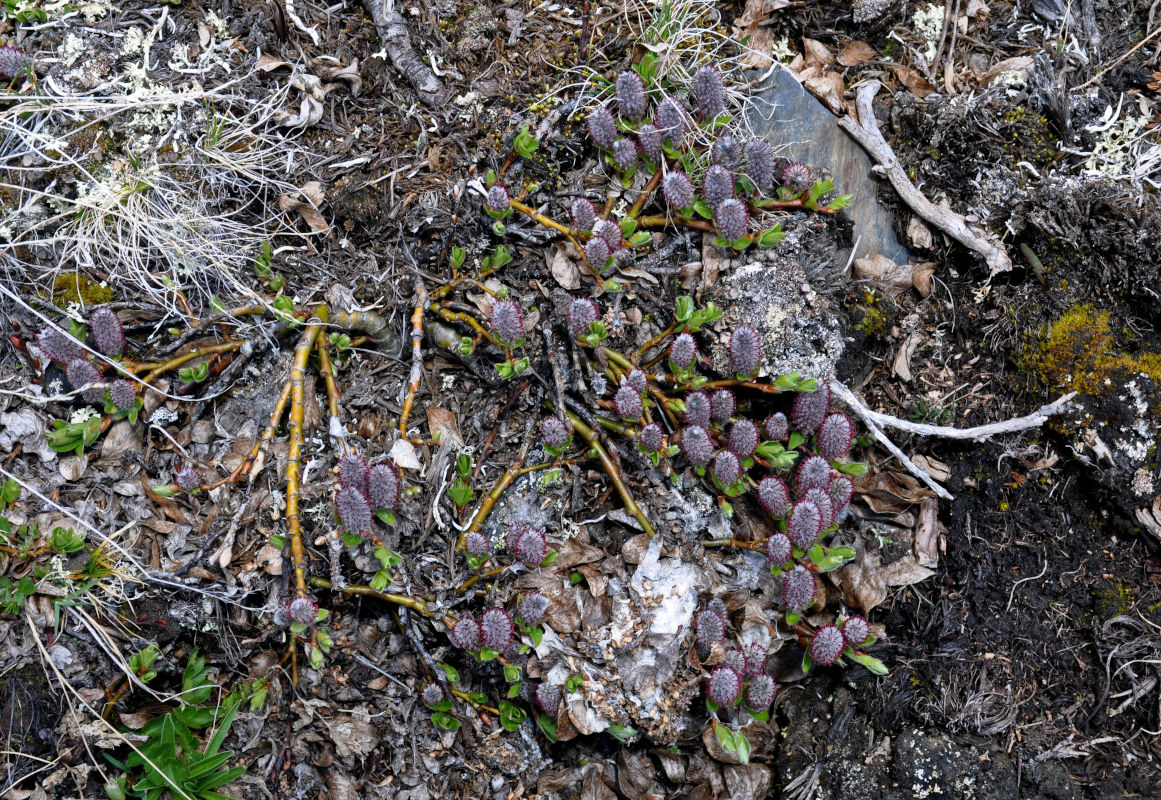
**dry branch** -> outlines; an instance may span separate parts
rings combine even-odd
[[[1012,270],[1012,262],[1004,249],[970,228],[962,214],[934,205],[915,187],[879,130],[873,111],[873,100],[881,85],[879,81],[873,79],[860,87],[855,95],[859,121],[849,116],[839,118],[838,123],[849,134],[878,162],[878,168],[885,174],[900,197],[914,212],[946,234],[983,257],[989,266],[992,275]]]
[[[414,50],[405,20],[388,0],[364,0],[364,5],[371,17],[377,31],[384,44],[384,48],[393,65],[404,76],[417,92],[421,101],[430,107],[442,110],[447,100],[447,92],[433,71]]]

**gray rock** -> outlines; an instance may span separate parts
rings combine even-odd
[[[879,254],[899,263],[907,263],[910,253],[894,236],[894,217],[877,201],[877,187],[871,176],[872,163],[865,151],[838,126],[837,117],[806,91],[788,71],[778,68],[751,98],[748,121],[753,131],[765,138],[789,159],[804,162],[813,168],[826,167],[833,175],[838,193],[855,195],[852,206],[841,213],[848,215],[854,224],[853,236],[857,244],[855,258]]]

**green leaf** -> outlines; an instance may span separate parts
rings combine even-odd
[[[558,559],[560,554],[559,551],[551,551],[545,556],[540,565],[542,567],[547,567],[554,563]]]
[[[344,532],[342,537],[344,543],[349,547],[356,547],[362,543],[362,538],[360,535],[348,532]]]
[[[396,520],[394,512],[383,509],[379,509],[374,512],[375,517],[385,524],[394,526]]]
[[[565,691],[568,693],[575,693],[580,689],[584,682],[583,676],[579,674],[575,674],[566,679],[564,685]]]
[[[522,723],[527,719],[527,714],[523,709],[507,700],[501,700],[499,706],[501,726],[510,731],[516,731]]]
[[[758,237],[758,244],[762,247],[770,247],[775,246],[784,241],[785,237],[780,224],[760,233]]]
[[[631,248],[638,248],[648,244],[652,241],[652,237],[650,233],[643,231],[636,233],[629,237],[628,237]]]
[[[612,723],[607,730],[609,734],[621,741],[626,743],[632,740],[637,734],[637,730],[631,726],[618,723]]]
[[[712,220],[714,215],[713,210],[706,201],[697,198],[694,202],[692,207],[696,214],[706,220]]]
[[[535,647],[540,647],[543,640],[544,632],[542,627],[537,626],[529,629],[528,631],[528,635],[533,642]]]
[[[281,550],[285,545],[285,538],[281,535],[276,534],[269,537],[269,542],[272,547]]]
[[[506,233],[506,226],[499,220],[493,221],[492,229],[493,233],[498,236],[504,236]]]
[[[369,584],[370,588],[377,592],[382,592],[391,584],[392,576],[389,571],[381,569],[377,571]]]
[[[453,270],[457,270],[462,266],[466,259],[466,252],[464,248],[457,246],[453,246],[451,251],[450,260],[450,264]]]
[[[838,547],[828,548],[817,558],[814,556],[812,547],[811,559],[818,567],[823,572],[829,572],[849,562],[854,560],[856,554],[853,548],[848,546],[840,546]]]
[[[787,450],[797,450],[805,441],[805,437],[801,432],[795,431],[790,434],[788,443],[786,447]]]
[[[639,222],[633,217],[625,217],[620,223],[623,238],[628,239],[635,233]]]
[[[436,663],[444,672],[447,679],[450,683],[456,683],[460,681],[460,676],[456,668],[448,664],[440,662]]]
[[[486,704],[489,700],[488,696],[482,692],[474,692],[469,695],[469,699],[473,702],[477,704]]]
[[[556,720],[547,714],[540,714],[537,718],[537,722],[538,726],[550,743],[556,743],[557,739],[556,732]]]
[[[797,623],[802,617],[801,613],[795,612],[787,612],[785,616],[785,620],[787,625],[793,625]]]
[[[373,552],[374,557],[379,560],[382,566],[387,569],[397,566],[403,562],[403,557],[398,553],[384,546],[377,546]]]
[[[775,387],[784,392],[793,391],[797,385],[800,378],[799,372],[792,372],[791,373],[777,377],[774,382]]]
[[[680,296],[676,298],[675,317],[678,322],[687,322],[691,317],[695,308],[692,298],[688,296]]]
[[[853,194],[847,194],[838,196],[828,203],[828,209],[834,211],[840,210],[849,207],[853,200]]]
[[[479,652],[478,658],[480,662],[482,662],[496,659],[499,655],[498,651],[492,648],[484,647]]]
[[[719,724],[714,727],[715,735],[720,745],[728,752],[736,752],[738,746],[733,731],[726,725]]]
[[[733,240],[730,243],[730,247],[735,250],[739,251],[746,250],[752,242],[752,236],[744,236]]]
[[[512,664],[505,664],[503,669],[505,680],[510,683],[516,682],[522,680],[522,671],[520,667]]]
[[[751,746],[748,740],[740,730],[735,734],[736,753],[740,763],[744,765],[748,764],[751,751]]]
[[[852,476],[859,476],[865,474],[868,468],[866,464],[861,462],[850,462],[852,463],[842,464],[837,463],[833,465],[839,471]]]
[[[795,388],[796,391],[801,392],[813,392],[817,390],[818,386],[818,381],[813,378],[804,378],[799,380]]]
[[[889,674],[888,668],[878,659],[864,653],[851,651],[848,647],[846,654],[853,661],[860,664],[873,674],[878,675],[885,675]]]
[[[490,168],[486,173],[485,178],[485,185],[488,189],[497,182],[498,178],[496,171]]]
[[[757,711],[747,708],[747,712],[751,717],[760,722],[768,722],[770,717],[769,710]]]
[[[474,498],[474,492],[471,486],[459,480],[458,479],[448,491],[448,495],[456,506],[461,508],[467,505]]]
[[[522,683],[517,683],[510,686],[507,692],[507,698],[511,699],[516,697],[520,694]]]
[[[449,714],[442,712],[436,712],[432,714],[431,719],[434,726],[441,729],[454,732],[458,730],[461,724],[459,720]]]

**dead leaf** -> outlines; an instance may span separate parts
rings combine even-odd
[[[317,203],[311,199],[311,195],[316,194],[314,190],[319,186],[316,182],[311,182],[299,190],[307,202],[288,194],[280,196],[278,203],[280,209],[284,211],[297,211],[307,223],[313,234],[329,231],[330,226],[316,207]],[[321,203],[321,192],[316,195]]]
[[[917,562],[921,567],[934,568],[938,567],[939,559],[946,530],[938,518],[938,500],[934,496],[925,500],[921,507],[914,534],[914,548]]]
[[[198,27],[199,43],[202,48],[208,46],[212,39],[212,33],[208,26],[204,22],[199,22]]]
[[[1154,500],[1151,508],[1139,508],[1135,510],[1135,515],[1138,520],[1148,531],[1161,540],[1161,495],[1158,495]]]
[[[915,215],[911,215],[906,231],[906,235],[912,247],[929,250],[933,247],[934,244],[931,230],[922,219]]]
[[[919,99],[923,99],[937,91],[936,87],[929,82],[915,69],[898,65],[894,65],[890,67],[897,78],[904,87]]]
[[[569,242],[557,242],[553,253],[546,253],[547,265],[553,277],[560,286],[567,290],[577,290],[581,284],[581,275],[577,260],[574,256],[576,252],[575,247]]]
[[[258,58],[256,66],[259,71],[267,73],[282,67],[292,67],[291,63],[264,53]]]
[[[950,468],[943,462],[931,457],[922,455],[916,455],[912,459],[916,465],[923,469],[934,479],[941,482],[947,480],[951,474]]]
[[[422,466],[417,457],[414,446],[407,440],[403,438],[396,440],[388,456],[393,460],[396,465],[402,469],[415,470],[421,470]]]
[[[859,535],[854,545],[856,556],[852,562],[829,573],[833,581],[842,592],[845,604],[859,609],[865,614],[882,603],[887,595],[885,582],[880,573],[879,551],[866,549],[863,537]]]
[[[358,60],[356,59],[348,66],[344,67],[321,59],[315,59],[312,63],[312,69],[316,75],[330,83],[326,87],[328,91],[337,87],[336,81],[346,83],[351,95],[357,97],[361,91],[362,81],[358,71]]]
[[[814,77],[809,78],[803,81],[803,86],[818,99],[825,104],[832,113],[839,114],[845,110],[843,95],[845,89],[841,74],[831,70],[824,70]]]
[[[897,513],[921,502],[933,493],[909,473],[886,469],[873,469],[854,479],[855,491],[861,495],[875,513],[880,514]]]
[[[907,290],[913,285],[912,276],[912,268],[907,264],[897,264],[887,257],[877,253],[866,257],[857,259],[853,263],[853,273],[856,278],[872,281],[876,286],[890,295],[895,296]]]
[[[876,51],[867,43],[860,40],[854,40],[846,44],[841,50],[837,60],[840,65],[849,67],[857,65],[876,58]]]
[[[446,409],[436,406],[429,406],[426,413],[430,432],[433,439],[438,436],[441,446],[446,446],[454,450],[458,450],[464,446],[464,442],[458,428],[454,414]]]
[[[76,482],[85,474],[88,464],[88,459],[84,456],[71,455],[60,460],[58,467],[60,473],[68,482]]]
[[[803,54],[807,65],[822,68],[830,66],[834,60],[834,55],[828,47],[819,41],[804,36],[802,39],[804,51]]]
[[[1017,72],[1026,74],[1032,67],[1034,63],[1034,58],[1027,56],[1022,56],[1006,59],[995,64],[985,74],[981,80],[981,86],[985,85],[989,83],[1000,75],[1006,72]]]
[[[903,558],[888,565],[882,571],[884,582],[889,586],[900,586],[918,583],[935,574],[934,570],[920,565],[912,558]]]
[[[968,0],[965,15],[969,18],[973,19],[978,17],[985,18],[990,15],[990,10],[987,4],[984,0]]]
[[[123,419],[112,426],[102,442],[101,449],[101,460],[118,458],[127,451],[140,451],[142,441],[141,426],[135,426]]]
[[[328,726],[328,734],[335,745],[335,752],[340,758],[357,757],[364,757],[373,752],[379,741],[375,727],[369,722],[344,714],[333,719]]]
[[[910,360],[916,348],[922,341],[924,336],[917,331],[913,331],[897,350],[893,363],[893,373],[906,382],[910,382],[913,377],[910,368]]]

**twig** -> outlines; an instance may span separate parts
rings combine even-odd
[[[1014,598],[1014,594],[1016,587],[1022,583],[1040,578],[1046,573],[1047,567],[1047,556],[1045,556],[1043,570],[1037,575],[1020,579],[1014,582],[1011,588],[1008,603],[1005,610],[1005,614],[1009,612]]]
[[[830,381],[830,390],[856,413],[884,446],[904,464],[913,475],[921,480],[941,498],[950,500],[955,498],[921,468],[908,458],[885,434],[880,426],[887,426],[918,434],[968,440],[984,440],[994,435],[1039,427],[1051,416],[1062,412],[1075,393],[1071,393],[1027,416],[1001,422],[964,429],[910,422],[869,409],[851,390],[839,381]]]
[[[286,505],[285,516],[290,537],[289,542],[295,577],[297,597],[306,596],[306,558],[301,533],[301,524],[299,512],[299,469],[303,439],[304,403],[304,375],[309,357],[322,326],[327,320],[327,306],[321,306],[316,309],[313,321],[307,324],[302,336],[295,348],[294,359],[290,373],[291,403],[288,422],[289,440],[286,473]]]
[[[408,385],[399,420],[398,430],[402,436],[407,437],[407,423],[422,376],[423,363],[422,358],[423,323],[425,310],[428,304],[428,295],[424,284],[421,279],[417,277],[415,287],[416,300],[412,317],[412,362]]]
[[[648,518],[639,507],[628,488],[619,469],[607,451],[601,443],[594,429],[582,422],[578,416],[571,411],[564,409],[567,415],[572,423],[574,430],[581,435],[596,454],[602,465],[620,496],[626,512],[635,518],[641,526],[643,531],[652,536],[657,535]]]
[[[1074,87],[1073,91],[1083,90],[1099,81],[1105,75],[1120,64],[1135,52],[1158,35],[1161,34],[1161,25],[1151,32],[1139,42],[1106,67],[1099,72],[1089,80],[1079,86]]]
[[[335,377],[335,370],[330,355],[328,338],[320,335],[316,343],[319,359],[319,371],[323,378],[327,393],[329,418],[328,425],[328,431],[332,446],[337,456],[341,457],[347,454],[346,430],[341,421],[339,410],[339,393]]]
[[[861,85],[856,94],[856,103],[859,117],[858,121],[849,116],[839,117],[838,124],[878,161],[878,168],[885,173],[902,200],[918,215],[984,258],[990,268],[992,275],[1012,270],[1012,263],[1005,250],[969,228],[964,217],[956,212],[941,208],[930,202],[913,184],[878,128],[873,109],[873,100],[881,85],[876,79]]]
[[[374,25],[383,43],[384,50],[395,67],[413,86],[422,102],[434,109],[443,110],[447,102],[447,91],[432,70],[414,50],[405,20],[389,0],[364,0],[364,6],[370,14]]]

